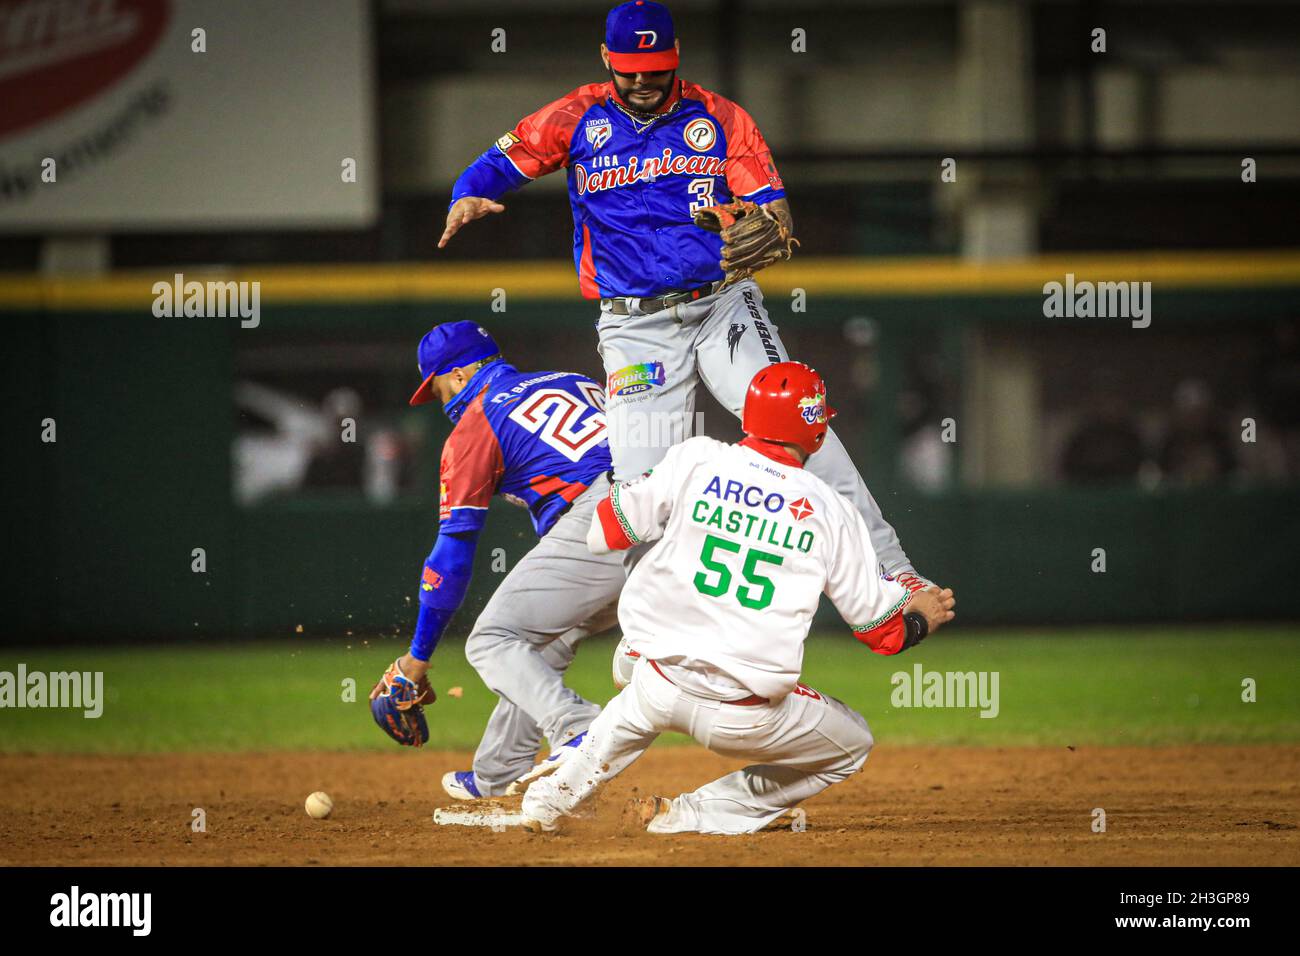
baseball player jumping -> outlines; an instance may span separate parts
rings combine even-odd
[[[477,540],[494,493],[528,508],[540,542],[507,574],[475,623],[466,645],[466,655],[489,689],[500,696],[469,770],[445,774],[442,787],[455,799],[505,795],[517,779],[525,782],[552,770],[572,754],[599,708],[564,686],[563,677],[579,640],[614,626],[617,599],[626,577],[619,555],[592,555],[585,542],[592,513],[609,486],[610,465],[601,385],[583,376],[564,372],[520,372],[504,361],[490,334],[473,321],[460,321],[437,326],[420,341],[418,356],[423,382],[410,400],[412,406],[438,400],[455,426],[441,453],[439,534],[422,570],[419,614],[409,652],[394,662],[370,694],[372,714],[381,728],[401,744],[419,746],[429,739],[423,706],[435,700],[427,679],[430,655],[467,592]],[[543,764],[534,765],[542,735],[548,739],[552,753]]]
[[[739,417],[747,386],[758,369],[789,358],[751,273],[790,256],[793,245],[791,215],[781,179],[766,142],[749,114],[733,102],[676,76],[680,50],[668,8],[648,0],[633,0],[610,11],[600,54],[610,80],[580,87],[523,119],[463,172],[455,184],[440,249],[468,222],[505,210],[499,197],[540,177],[566,167],[574,225],[573,248],[582,296],[600,301],[599,348],[607,378],[607,416],[615,480],[627,480],[653,467],[671,446],[691,433],[697,384],[701,381],[723,406]],[[834,432],[809,469],[850,501],[863,518],[883,570],[904,582],[921,580]]]
[[[865,522],[844,498],[803,466],[825,453],[829,410],[821,376],[801,363],[781,362],[755,375],[742,411],[745,439],[734,446],[699,436],[673,447],[653,470],[633,482],[614,485],[595,510],[587,541],[595,554],[660,539],[629,575],[618,613],[626,640],[641,656],[626,686],[591,724],[579,749],[553,774],[530,784],[522,806],[530,830],[550,831],[600,786],[631,764],[663,731],[685,732],[719,755],[752,759],[754,764],[677,798],[649,797],[629,803],[632,819],[656,833],[742,834],[757,831],[802,802],[861,769],[874,742],[865,719],[847,706],[798,682],[805,640],[821,594],[826,593],[858,638],[879,654],[895,654],[914,645],[954,617],[952,592],[882,578]]]

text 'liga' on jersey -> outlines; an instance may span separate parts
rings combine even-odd
[[[583,85],[525,118],[483,157],[507,163],[519,184],[566,167],[574,225],[574,259],[584,297],[656,295],[668,290],[697,287],[722,278],[720,237],[693,225],[695,211],[739,197],[765,203],[784,197],[784,188],[770,150],[750,115],[738,105],[697,85],[679,79],[667,102],[651,120],[643,120],[620,106],[611,82]]]

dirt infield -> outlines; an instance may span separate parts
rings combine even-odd
[[[437,785],[442,772],[467,766],[467,755],[443,752],[376,754],[312,753],[116,757],[0,756],[0,865],[389,865],[403,861],[447,865],[936,865],[953,864],[1110,865],[1296,865],[1300,859],[1300,746],[1165,748],[877,748],[863,773],[806,804],[806,832],[783,829],[740,838],[623,834],[618,818],[631,792],[677,794],[738,766],[697,748],[654,748],[602,794],[595,817],[556,837],[433,825],[432,809],[452,804]],[[333,795],[337,811],[328,821],[313,821],[303,811],[305,795],[319,788]],[[1106,811],[1106,833],[1092,832],[1093,808]],[[206,814],[206,833],[191,830],[195,807]]]

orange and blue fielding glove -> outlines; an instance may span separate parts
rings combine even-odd
[[[398,659],[391,665],[370,693],[370,704],[372,715],[380,728],[400,745],[420,747],[429,740],[429,727],[423,712],[423,705],[433,703],[437,698],[426,676],[415,682],[403,675]]]

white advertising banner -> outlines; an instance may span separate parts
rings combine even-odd
[[[371,23],[366,0],[0,0],[0,233],[285,227],[356,227],[371,224],[377,216],[379,184],[375,138]]]

